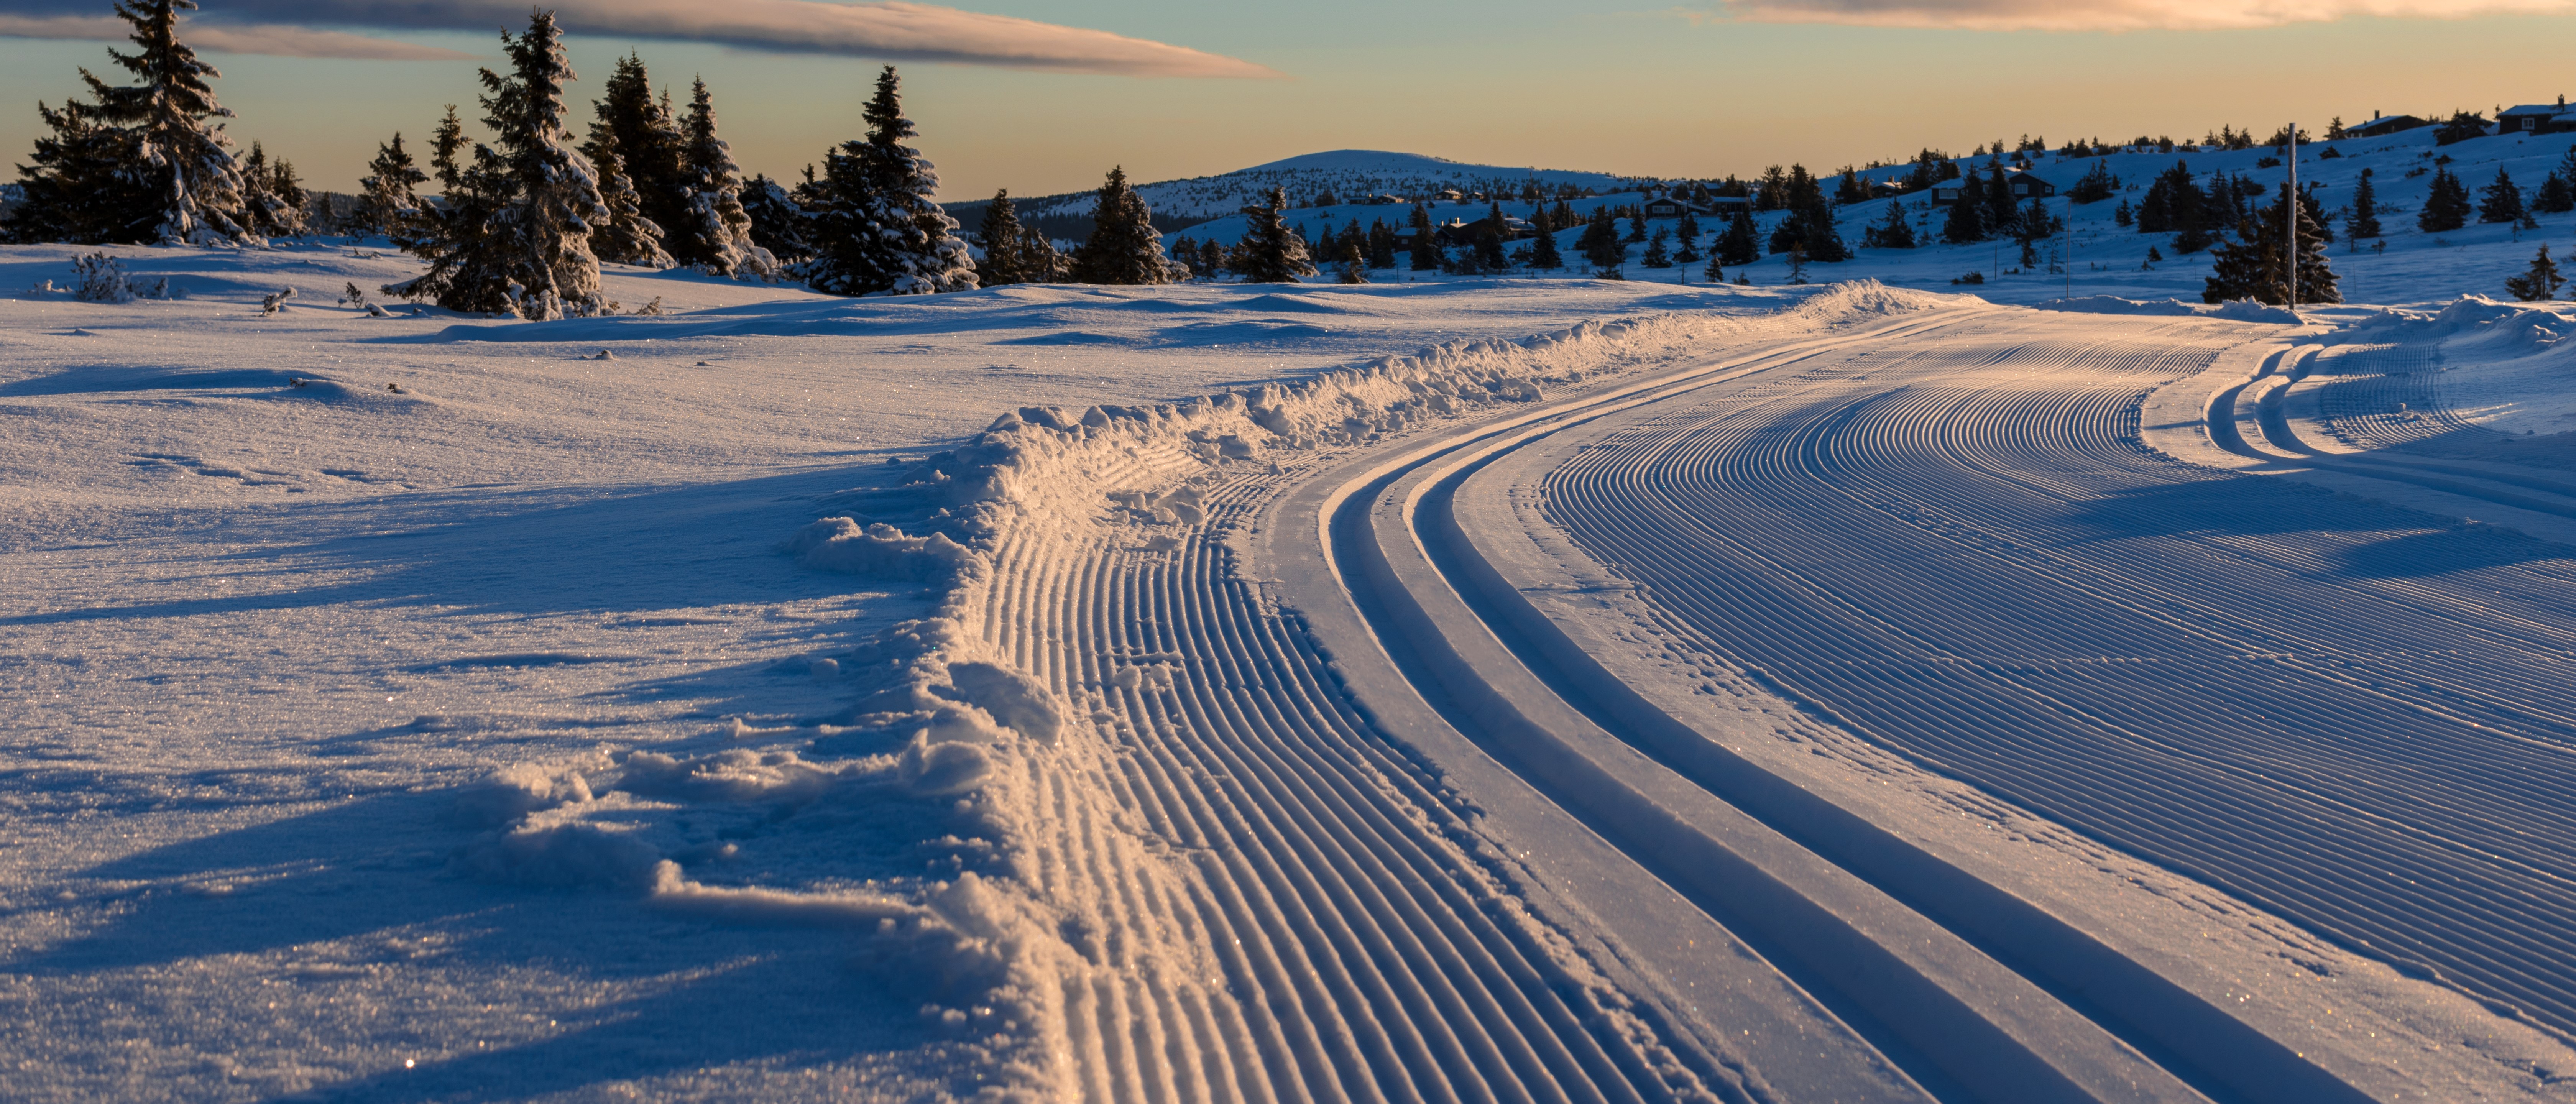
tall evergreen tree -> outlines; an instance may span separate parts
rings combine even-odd
[[[1368,235],[1369,266],[1373,269],[1391,269],[1395,267],[1395,253],[1398,235],[1380,219],[1373,219]]]
[[[253,233],[263,237],[279,236],[273,228],[284,214],[282,199],[273,190],[273,170],[261,143],[254,141],[249,153],[240,159],[238,166],[243,225]]]
[[[1983,241],[1988,235],[1984,182],[1976,173],[1963,174],[1959,193],[1948,208],[1943,228],[1943,239],[1950,244],[1967,244]]]
[[[781,273],[814,257],[812,217],[785,186],[763,174],[755,176],[744,184],[740,197],[745,211],[751,221],[752,240],[778,260]]]
[[[2356,247],[2363,238],[2380,238],[2383,232],[2379,219],[2372,171],[2365,167],[2358,179],[2346,210],[2345,225],[2346,239]]]
[[[2238,240],[2212,249],[2211,275],[2205,279],[2204,302],[2217,303],[2246,298],[2277,305],[2289,302],[2285,258],[2295,255],[2299,304],[2341,303],[2337,282],[2323,251],[2324,239],[2308,205],[2299,202],[2285,181],[2280,187],[2278,200],[2238,227]],[[2297,230],[2293,252],[2291,228],[2295,219]]]
[[[260,240],[245,206],[245,184],[220,122],[233,114],[218,104],[209,83],[221,75],[176,36],[178,13],[198,7],[192,0],[118,0],[113,12],[130,25],[136,53],[110,49],[111,59],[138,79],[135,85],[111,86],[85,68],[80,71],[92,101],[70,100],[58,111],[38,105],[51,134],[38,140],[33,164],[20,166],[24,199],[11,221],[10,235],[21,240],[222,245],[254,245]]]
[[[1025,232],[1017,219],[1016,208],[1005,189],[1000,189],[987,206],[978,234],[985,256],[977,265],[980,286],[991,287],[1025,282],[1021,270],[1021,235]]]
[[[257,241],[257,234],[245,225],[237,163],[219,122],[234,114],[217,103],[209,82],[222,76],[175,35],[179,11],[196,9],[195,0],[119,0],[114,12],[134,27],[130,39],[140,48],[133,55],[110,49],[111,58],[141,80],[134,86],[108,86],[83,71],[106,121],[130,130],[140,160],[125,169],[155,200],[157,219],[154,236],[164,243],[245,244]]]
[[[2525,206],[2520,188],[2514,184],[2506,170],[2499,166],[2495,179],[2483,190],[2478,208],[2479,221],[2483,223],[2521,223],[2526,217]]]
[[[1666,246],[1669,236],[1668,229],[1658,226],[1650,238],[1640,262],[1643,267],[1660,269],[1672,267],[1674,263]]]
[[[663,246],[662,229],[642,214],[643,198],[626,172],[613,142],[603,142],[596,123],[589,149],[600,184],[602,203],[609,215],[594,226],[591,237],[592,250],[602,261],[661,269],[670,267],[676,263]]]
[[[442,176],[456,178],[461,186],[439,218],[432,248],[417,250],[432,262],[428,274],[385,290],[394,295],[431,298],[448,309],[474,313],[514,313],[531,321],[595,314],[607,309],[589,239],[593,227],[608,217],[591,164],[572,146],[564,115],[563,85],[573,79],[552,12],[534,11],[527,32],[501,35],[513,71],[509,78],[483,69],[485,121],[498,147],[475,143],[471,168],[456,166],[448,126],[442,126]]]
[[[2013,195],[2010,181],[2002,161],[1999,159],[1989,164],[1983,195],[1986,207],[1982,218],[1989,233],[2008,233],[2019,220],[2019,204]]]
[[[1716,263],[1739,268],[1749,265],[1760,259],[1761,254],[1760,243],[1751,213],[1747,207],[1738,206],[1733,214],[1726,231],[1720,235],[1712,255]]]
[[[1864,230],[1863,243],[1865,247],[1891,249],[1914,249],[1918,243],[1901,201],[1890,201],[1885,220]]]
[[[51,133],[36,138],[32,163],[19,166],[21,198],[0,229],[7,240],[19,242],[130,243],[154,240],[154,197],[125,167],[137,160],[132,132],[107,123],[95,105],[74,98],[58,109],[39,103],[37,112]]]
[[[1563,267],[1564,260],[1556,240],[1556,231],[1553,218],[1549,218],[1532,243],[1529,267],[1534,270],[1545,271],[1557,271]]]
[[[769,277],[777,274],[777,259],[753,240],[752,222],[740,199],[742,182],[728,143],[719,135],[710,92],[702,78],[694,79],[691,104],[684,122],[682,169],[689,196],[686,219],[668,235],[671,253],[677,258],[711,275]]]
[[[870,127],[866,138],[848,141],[827,155],[824,176],[813,184],[816,212],[816,256],[799,269],[811,287],[834,295],[919,294],[972,289],[977,286],[967,247],[954,233],[957,225],[931,198],[938,184],[934,166],[902,140],[918,135],[910,120],[902,116],[896,68],[884,66],[863,116]]]
[[[411,232],[421,217],[421,202],[413,189],[429,178],[417,168],[398,131],[388,143],[380,144],[378,154],[369,164],[369,175],[361,180],[361,192],[351,229],[358,234],[393,237]]]
[[[1596,210],[1592,219],[1577,244],[1587,261],[1597,270],[1609,270],[1618,268],[1626,260],[1626,244],[1622,241],[1614,218],[1606,206]]]
[[[274,236],[294,237],[307,234],[311,218],[312,193],[305,188],[292,162],[286,158],[278,157],[270,171],[267,188],[273,200],[268,225],[274,229],[266,232]]]
[[[2576,209],[2576,187],[2562,171],[2554,169],[2544,179],[2543,183],[2534,190],[2531,208],[2533,214],[2560,214]],[[2571,149],[2571,153],[2576,153],[2576,149]]]
[[[2417,223],[2420,230],[2427,233],[2439,233],[2457,230],[2464,226],[2471,209],[2469,195],[2464,185],[2447,167],[2437,167],[2425,201],[2419,209]]]
[[[691,187],[685,167],[686,142],[679,121],[655,95],[647,68],[636,53],[617,60],[594,108],[595,119],[583,151],[595,165],[605,166],[613,153],[631,186],[639,215],[636,222],[649,225],[657,243],[669,231],[686,225],[690,215]],[[632,222],[619,231],[620,237],[633,237],[641,229]],[[701,258],[687,257],[683,263],[695,263]]]
[[[1186,277],[1186,268],[1166,260],[1158,231],[1151,225],[1149,207],[1128,183],[1121,167],[1114,167],[1097,193],[1091,236],[1074,255],[1074,279],[1087,284],[1149,285],[1172,282]]]
[[[1230,265],[1247,283],[1286,283],[1317,272],[1302,237],[1286,226],[1284,215],[1287,203],[1283,187],[1274,185],[1263,203],[1240,209],[1247,221],[1247,232],[1235,251]],[[1432,240],[1426,227],[1417,242],[1414,264],[1418,271],[1422,266],[1422,243]]]
[[[1510,263],[1505,252],[1506,219],[1497,202],[1492,204],[1487,219],[1482,220],[1474,244],[1479,265],[1489,271],[1501,271],[1507,269]]]
[[[2508,292],[2520,301],[2542,301],[2552,299],[2559,286],[2564,282],[2557,267],[2551,258],[2547,246],[2543,243],[2525,273],[2506,278],[2505,283]]]

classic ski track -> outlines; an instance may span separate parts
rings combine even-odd
[[[1588,553],[1645,585],[1696,643],[1821,703],[1869,737],[2118,847],[2187,872],[2369,953],[2433,971],[2472,994],[2508,1001],[2562,1032],[2576,1027],[2576,889],[2570,807],[2528,799],[2576,783],[2564,694],[2572,633],[2561,615],[2565,568],[2491,567],[2461,579],[2358,578],[2332,562],[2362,543],[2337,533],[2417,527],[2398,513],[2283,494],[2270,503],[2318,524],[2274,526],[2274,535],[2205,532],[2190,506],[2153,509],[2154,537],[2116,540],[2065,515],[2109,495],[2208,490],[2212,477],[2135,445],[2138,400],[2184,366],[2144,367],[2133,385],[2038,386],[2085,354],[2015,350],[2042,363],[2020,381],[1948,383],[1940,365],[1891,391],[1883,379],[1845,396],[1702,396],[1699,410],[1626,425],[1546,478],[1546,509]],[[1856,567],[1803,554],[1809,547],[1863,550],[1877,561]],[[2195,686],[2197,710],[2157,710],[2178,682]],[[1939,569],[1887,572],[1891,554]],[[2263,483],[2236,481],[2234,494],[2265,495]]]
[[[1628,1101],[1763,1098],[1718,1056],[1664,1046],[1671,1034],[1637,1030],[1653,1014],[1623,1006],[1569,973],[1564,948],[1505,901],[1516,891],[1507,857],[1476,849],[1476,831],[1430,779],[1330,686],[1325,660],[1234,571],[1216,535],[1258,509],[1283,476],[1224,476],[1209,487],[1211,520],[1172,552],[1143,551],[1115,540],[1039,538],[1001,543],[979,633],[1018,665],[1115,718],[1120,741],[1089,756],[1070,743],[1058,767],[1032,779],[1048,795],[1050,830],[1037,839],[1044,897],[1096,899],[1107,914],[1090,969],[1070,972],[1062,996],[1076,1093],[1093,1101]],[[1147,658],[1175,662],[1168,687],[1118,685],[1115,670]],[[1167,946],[1207,948],[1214,976],[1154,956]],[[1175,452],[1152,465],[1170,473],[1197,467]]]

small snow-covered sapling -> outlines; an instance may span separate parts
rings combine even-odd
[[[264,296],[261,303],[263,315],[275,315],[284,310],[286,302],[298,296],[296,289],[291,286]]]

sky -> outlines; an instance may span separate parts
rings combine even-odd
[[[692,76],[709,81],[724,133],[746,171],[789,177],[862,128],[858,112],[880,64],[899,65],[907,109],[952,201],[1092,188],[1113,164],[1139,182],[1213,174],[1308,152],[1349,148],[1399,150],[1476,163],[1702,178],[1797,162],[1819,170],[1907,157],[1926,145],[1959,155],[1994,138],[2196,136],[2225,124],[2268,134],[2289,119],[2321,133],[2327,120],[2549,101],[2567,91],[2562,48],[2576,28],[2576,0],[1706,0],[1680,5],[1602,0],[1309,0],[1295,5],[1204,0],[972,0],[972,7],[803,0],[561,0],[581,118],[615,58],[633,49],[683,101]],[[291,159],[312,187],[349,191],[388,134],[423,137],[449,102],[475,117],[476,68],[500,64],[499,29],[525,23],[526,0],[206,0],[185,33],[225,75],[217,84],[235,138]],[[0,0],[0,150],[20,162],[40,129],[34,105],[80,91],[79,68],[107,72],[108,0]]]

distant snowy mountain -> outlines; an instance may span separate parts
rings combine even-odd
[[[1137,185],[1137,190],[1153,212],[1156,225],[1168,233],[1202,222],[1235,215],[1241,207],[1262,199],[1273,186],[1284,188],[1292,206],[1309,206],[1327,196],[1344,204],[1365,204],[1375,197],[1390,196],[1407,200],[1435,197],[1444,192],[1518,195],[1532,181],[1552,190],[1563,185],[1606,192],[1635,186],[1629,179],[1606,173],[1468,164],[1419,154],[1363,150],[1339,150],[1303,155],[1218,175]],[[1087,236],[1095,195],[1089,191],[1031,198],[1013,197],[1023,221],[1036,223],[1060,239]],[[970,232],[981,222],[984,201],[945,205]]]

